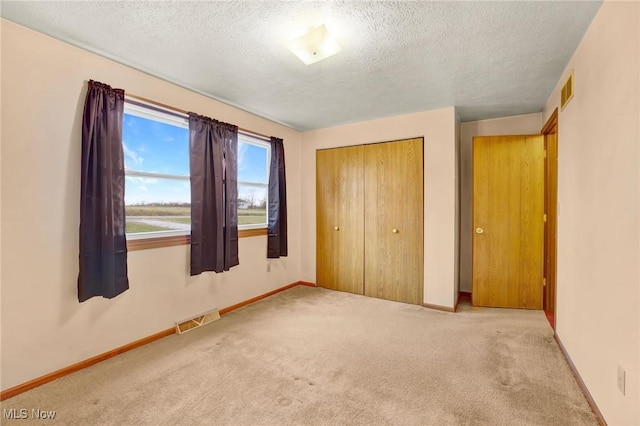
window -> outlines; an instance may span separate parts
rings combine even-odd
[[[270,143],[241,134],[238,139],[238,221],[239,229],[248,229],[263,228],[267,226],[268,186],[270,154]]]
[[[125,192],[126,232],[128,240],[183,236],[179,243],[187,242],[183,237],[190,234],[191,215],[189,164],[189,129],[187,116],[137,101],[126,100],[123,123],[123,144],[125,168]],[[238,229],[261,229],[267,227],[268,186],[270,155],[270,143],[245,134],[238,134]]]
[[[190,230],[189,138],[188,119],[182,116],[162,111],[157,108],[136,103],[125,102],[123,125],[123,144],[125,168],[125,194],[126,232],[129,239],[182,235],[188,235]]]

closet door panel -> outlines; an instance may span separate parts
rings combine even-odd
[[[317,185],[316,191],[317,227],[317,264],[316,283],[321,287],[359,294],[363,294],[364,242],[364,221],[363,210],[364,206],[363,185],[363,146],[349,147],[317,151],[316,161]]]
[[[364,154],[365,186],[364,190],[365,198],[364,210],[365,222],[365,295],[391,300],[415,304],[423,304],[423,139],[419,138],[401,141],[366,145]]]

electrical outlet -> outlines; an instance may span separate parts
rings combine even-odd
[[[271,272],[271,263],[269,262],[267,262],[267,272]]]
[[[620,391],[624,396],[625,394],[625,371],[622,367],[622,366],[618,365],[617,368],[617,386]]]

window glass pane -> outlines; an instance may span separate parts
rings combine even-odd
[[[238,225],[243,225],[266,224],[267,222],[266,208],[267,200],[267,189],[249,186],[239,185],[238,192]]]
[[[268,184],[267,150],[267,146],[258,146],[240,141],[239,140],[238,149],[238,181]]]
[[[125,200],[126,222],[126,234],[145,232],[177,230],[190,231],[190,182],[186,180],[163,179],[132,176],[126,176]]]
[[[123,145],[125,165],[125,169],[130,170],[166,174],[189,176],[189,137],[188,128],[173,125],[125,113],[123,123]]]

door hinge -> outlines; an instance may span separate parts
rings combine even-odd
[[[547,214],[545,214],[547,213],[543,214],[543,218],[544,222],[547,222]]]
[[[546,278],[543,278],[543,286],[546,287]]]

